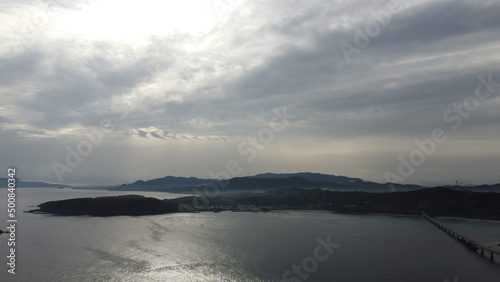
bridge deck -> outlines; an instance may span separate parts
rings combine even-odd
[[[427,215],[425,212],[421,211],[421,212],[425,219],[432,223],[442,230],[460,241],[467,246],[474,249],[475,250],[479,249],[481,250],[481,254],[483,257],[485,251],[490,253],[490,260],[494,262],[494,254],[499,255],[500,255],[500,252],[494,250],[489,247],[482,244],[448,227],[443,224],[435,219]]]

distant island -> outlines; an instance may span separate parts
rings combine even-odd
[[[23,180],[16,178],[16,187],[19,188],[30,188],[34,187],[39,188],[71,188],[71,186],[69,185],[53,183],[44,182],[40,181],[35,181]],[[6,178],[0,178],[0,188],[7,188],[8,186],[8,179]]]
[[[346,191],[372,192],[381,193],[395,191],[410,191],[419,190],[427,187],[414,184],[378,183],[363,180],[358,178],[306,172],[300,172],[298,173],[267,173],[244,177],[235,177],[227,180],[205,179],[190,177],[190,178],[169,176],[145,181],[139,180],[133,183],[120,185],[113,187],[107,187],[107,190],[116,191],[150,191],[189,194],[198,194],[204,190],[205,186],[216,185],[223,188],[219,189],[219,193],[232,193],[265,192],[280,189],[294,188],[309,189],[326,189],[332,191]],[[478,192],[500,192],[500,184],[489,185],[465,186],[460,185],[444,186],[447,188],[455,190],[468,190]]]
[[[164,176],[166,177],[147,180],[138,180],[132,183],[110,186],[73,187],[65,184],[61,184],[17,179],[16,187],[21,188],[61,188],[84,189],[118,191],[147,191],[162,192],[197,195],[202,195],[207,186],[215,186],[220,187],[219,193],[243,193],[266,192],[281,189],[297,188],[304,189],[320,189],[332,191],[381,193],[390,192],[398,192],[413,191],[428,188],[420,185],[412,184],[384,183],[378,183],[364,180],[359,178],[307,172],[299,172],[297,173],[265,173],[252,176],[236,177],[227,180],[207,179],[192,177]],[[482,192],[495,192],[500,193],[500,183],[488,185],[484,184],[480,185],[458,185],[462,182],[455,181],[455,185],[443,186],[452,190]],[[0,188],[7,188],[7,178],[0,178]]]
[[[302,189],[298,188],[280,189],[263,193],[227,193],[208,198],[201,196],[192,196],[162,200],[135,195],[91,198],[84,198],[47,202],[39,205],[37,209],[28,212],[71,216],[78,215],[101,216],[132,215],[145,215],[162,214],[176,212],[192,212],[209,211],[213,212],[228,211],[260,211],[283,210],[322,210],[343,213],[377,213],[419,216],[421,210],[432,216],[444,216],[479,219],[500,220],[500,193],[488,193],[464,191],[458,191],[441,187],[404,192],[376,193],[331,191],[319,189]]]

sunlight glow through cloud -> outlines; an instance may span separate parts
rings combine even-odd
[[[104,141],[86,161],[85,173],[73,173],[67,181],[83,182],[93,172],[110,177],[105,182],[115,181],[124,173],[114,169],[112,163],[143,157],[126,167],[138,172],[141,163],[156,168],[140,178],[146,179],[172,174],[203,177],[211,170],[223,169],[227,160],[245,158],[238,154],[238,144],[256,134],[269,122],[274,107],[289,106],[296,118],[286,131],[276,136],[255,162],[244,168],[246,175],[275,170],[278,163],[282,172],[309,171],[335,174],[341,172],[349,176],[384,182],[383,172],[394,168],[398,156],[412,150],[415,138],[426,139],[435,127],[445,127],[442,113],[475,91],[478,76],[493,74],[493,81],[500,81],[498,38],[492,35],[499,30],[498,1],[480,1],[474,4],[450,0],[438,1],[391,1],[281,0],[271,1],[249,0],[124,1],[112,0],[6,0],[0,3],[0,82],[0,140],[2,164],[26,163],[39,168],[32,176],[55,182],[54,176],[41,174],[50,163],[64,159],[66,146],[76,143],[106,120],[110,128],[104,132]],[[477,152],[478,138],[491,155],[478,154],[489,164],[495,164],[498,150],[490,140],[498,140],[499,96],[492,95],[457,131],[450,132],[450,138],[460,142],[462,149],[450,145],[436,153],[408,182],[437,181],[441,174],[425,174],[435,166],[453,176],[460,161],[470,156],[465,151]],[[368,28],[375,34],[352,54],[348,63],[340,45],[344,43],[354,44]],[[390,3],[400,3],[388,22],[378,30],[374,13],[387,13]],[[476,177],[477,183],[496,174],[492,165],[490,169],[471,167],[468,178]],[[35,160],[30,159],[30,149],[47,153]],[[177,167],[182,162],[185,171]]]
[[[111,39],[128,41],[143,42],[152,36],[168,36],[175,33],[185,33],[194,35],[209,31],[217,21],[213,11],[206,1],[156,1],[152,0],[142,1],[129,1],[108,0],[104,1],[96,1],[81,10],[67,13],[61,21],[62,27],[69,32],[81,34],[89,39],[107,40]]]

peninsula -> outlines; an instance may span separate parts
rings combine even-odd
[[[154,198],[135,195],[126,195],[122,196],[116,196],[89,198],[78,198],[65,200],[45,202],[37,206],[39,209],[28,211],[32,213],[44,213],[57,215],[70,216],[86,215],[93,216],[111,216],[128,215],[132,216],[161,214],[177,212],[178,208],[171,203]]]
[[[224,211],[259,211],[282,210],[322,210],[343,213],[377,213],[407,215],[420,215],[421,210],[432,216],[444,216],[479,219],[500,220],[500,193],[459,191],[439,187],[405,192],[378,193],[356,192],[344,192],[315,189],[310,190],[295,188],[275,190],[262,193],[231,193],[221,194],[213,197],[193,196],[162,200],[134,195],[91,198],[84,198],[47,202],[39,205],[37,209],[28,212],[71,216],[78,215],[101,216],[132,215],[145,215],[162,214],[175,212]]]

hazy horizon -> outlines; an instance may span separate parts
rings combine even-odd
[[[51,184],[62,184],[67,185],[78,188],[79,187],[90,187],[109,186],[125,184],[131,184],[139,180],[146,181],[155,179],[159,179],[170,176],[175,177],[181,177],[188,178],[193,177],[201,179],[213,179],[206,177],[201,177],[190,175],[171,175],[168,174],[157,177],[150,178],[144,179],[126,179],[118,180],[115,182],[87,182],[81,183],[75,182],[71,183],[67,182],[62,183],[60,182],[54,182],[46,181],[38,179],[29,179],[19,178],[23,181],[34,182],[43,182]],[[453,179],[447,182],[445,181],[433,183],[430,182],[426,183],[404,183],[411,185],[417,185],[425,187],[447,186],[449,185],[451,186],[456,185],[458,180],[458,186],[469,186],[486,185],[499,184],[494,182],[486,183],[488,182],[480,183],[476,183],[469,181],[458,179]],[[255,174],[243,175],[239,175],[235,177],[250,177],[262,174],[270,173],[283,174],[310,173],[317,173],[315,172],[307,172],[303,171],[289,172],[273,172],[268,171],[264,172],[260,172]],[[379,182],[366,179],[361,180],[366,181],[384,184],[387,182]],[[352,178],[358,178],[347,175],[341,175],[329,174],[327,175],[344,176]],[[324,172],[319,174],[325,174]]]

